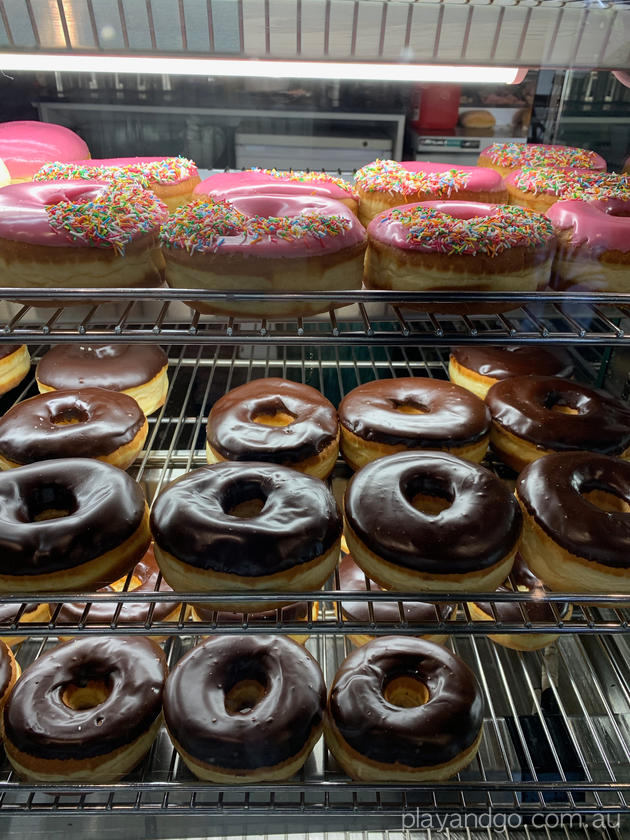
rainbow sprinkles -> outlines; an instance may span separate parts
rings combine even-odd
[[[105,180],[112,183],[129,180],[139,183],[143,187],[149,187],[150,183],[165,184],[179,183],[198,174],[196,164],[187,158],[179,157],[173,157],[152,161],[142,161],[126,164],[83,164],[54,162],[43,166],[33,177],[33,181],[80,180]]]
[[[520,190],[537,195],[542,193],[553,194],[562,199],[601,200],[611,199],[630,200],[630,174],[602,173],[583,170],[523,167],[518,174],[514,176],[514,184]]]
[[[486,148],[481,155],[491,160],[493,164],[503,167],[513,168],[525,166],[574,167],[590,169],[598,168],[599,157],[595,152],[575,147],[512,143],[495,143]]]
[[[357,194],[353,191],[352,185],[340,177],[327,174],[323,172],[287,171],[281,171],[274,169],[261,169],[255,167],[248,171],[252,172],[263,173],[274,178],[307,184],[312,183],[323,183],[334,184],[343,190],[347,191],[350,196],[357,198]]]
[[[454,168],[440,172],[411,171],[392,160],[377,160],[357,170],[355,182],[358,187],[366,192],[382,192],[397,193],[406,196],[418,193],[426,193],[438,198],[449,198],[452,193],[466,189],[470,178],[470,173]]]

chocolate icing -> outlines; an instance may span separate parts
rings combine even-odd
[[[13,673],[12,658],[10,650],[6,644],[0,640],[0,698],[4,695],[9,685]]]
[[[240,461],[258,461],[293,464],[317,455],[335,441],[338,431],[337,416],[333,405],[314,388],[279,378],[257,379],[235,388],[217,401],[210,411],[207,428],[207,441],[225,460]],[[255,422],[255,418],[263,414],[273,415],[281,412],[291,415],[296,419],[288,426],[274,427]]]
[[[4,711],[5,734],[15,747],[24,753],[47,760],[83,759],[107,754],[130,743],[145,733],[160,714],[164,681],[167,671],[165,656],[161,649],[148,638],[108,637],[101,636],[78,639],[61,645],[36,660],[22,675],[11,695]],[[88,680],[105,681],[110,687],[109,696],[101,703],[91,708],[75,710],[66,705],[62,699],[64,691],[71,684],[86,684]]]
[[[584,495],[593,490],[602,490],[612,494],[630,504],[630,461],[587,452],[550,454],[531,463],[520,473],[516,486],[518,499],[537,524],[557,543],[572,554],[613,568],[626,569],[630,566],[630,513],[604,511],[587,500]]]
[[[22,605],[14,603],[0,603],[0,626],[13,624]],[[23,616],[35,612],[41,605],[37,603],[27,603],[21,614]]]
[[[574,372],[570,356],[565,350],[559,349],[552,350],[540,347],[524,346],[478,346],[468,346],[451,348],[451,356],[458,364],[483,376],[499,380],[515,376],[522,376],[532,374],[568,377]]]
[[[78,390],[55,391],[39,395],[13,406],[0,420],[0,452],[6,459],[21,464],[57,458],[79,457],[92,458],[113,453],[133,440],[144,425],[145,417],[135,400],[128,395],[99,388],[86,388]],[[62,421],[79,421],[70,423]]]
[[[291,622],[305,620],[308,616],[308,602],[295,602],[279,609],[247,614],[247,624],[268,623],[275,623],[279,620],[283,622]],[[246,615],[240,612],[216,611],[207,605],[193,602],[192,606],[200,619],[206,622],[216,622],[228,624],[243,623]],[[280,619],[277,618],[280,613]]]
[[[319,665],[299,644],[278,635],[212,637],[196,647],[180,660],[168,678],[164,694],[164,716],[169,731],[182,748],[195,758],[217,769],[246,770],[275,766],[297,755],[304,747],[315,729],[321,725],[326,697],[326,688]],[[244,680],[255,680],[265,688],[264,696],[251,708],[230,715],[226,707],[226,696],[235,685]]]
[[[349,525],[370,550],[387,561],[403,567],[431,574],[464,574],[493,566],[513,551],[520,536],[522,519],[518,505],[506,485],[487,469],[447,453],[426,451],[412,451],[388,456],[369,463],[351,478],[345,494],[345,512]],[[425,514],[412,506],[411,501],[419,492],[444,498],[451,502],[450,506],[436,515]]]
[[[442,647],[422,639],[390,636],[373,641],[352,652],[343,663],[336,675],[331,689],[327,713],[331,718],[345,741],[358,752],[369,759],[389,765],[401,764],[411,767],[426,767],[450,761],[474,744],[483,723],[483,701],[481,691],[473,673],[463,661]],[[429,700],[421,706],[406,708],[393,705],[384,698],[384,690],[391,680],[405,675],[420,680],[429,691]]]
[[[342,401],[339,407],[339,422],[352,433],[366,440],[389,444],[422,447],[463,445],[477,441],[489,434],[491,420],[489,410],[483,401],[465,389],[448,382],[420,377],[403,377],[392,379],[370,381],[352,390]],[[412,414],[397,410],[400,405],[416,407],[426,413]]]
[[[507,379],[492,386],[486,397],[494,421],[507,431],[544,449],[565,450],[590,450],[610,454],[621,454],[630,444],[630,407],[601,390],[590,388],[575,382],[554,377],[526,376]],[[578,414],[567,414],[552,410],[555,405],[569,407],[577,410]]]
[[[517,553],[510,576],[510,580],[498,587],[496,591],[509,593],[514,591],[510,581],[521,591],[525,591],[542,600],[538,601],[523,603],[509,602],[499,602],[489,603],[475,602],[475,605],[494,620],[494,612],[498,621],[520,625],[527,619],[534,622],[556,622],[556,615],[549,604],[544,602],[545,595],[548,591],[542,582],[527,566],[521,555]],[[561,619],[567,614],[570,604],[554,602],[554,607]]]
[[[328,551],[341,536],[342,521],[333,496],[323,481],[282,466],[245,462],[221,462],[192,471],[171,483],[156,499],[151,514],[151,530],[158,546],[189,565],[218,572],[253,577],[273,574],[313,560]],[[236,505],[251,499],[264,500],[264,506],[258,516],[243,518],[227,513]]]
[[[152,344],[139,344],[127,345],[118,343],[99,345],[69,343],[52,347],[43,357],[37,366],[36,379],[43,384],[58,390],[97,387],[118,391],[126,390],[140,386],[156,377],[167,364],[167,356],[161,348]]]
[[[349,602],[342,602],[343,615],[352,620],[359,622],[391,622],[400,623],[401,615],[397,601],[388,602],[378,601],[373,602],[373,610],[371,615],[367,602]],[[403,604],[404,617],[407,621],[414,622],[429,623],[448,620],[456,608],[454,604],[441,603],[409,602]],[[350,555],[343,553],[339,569],[340,590],[353,591],[367,591],[366,575],[356,564]],[[370,590],[377,592],[383,591],[378,584],[370,580]]]
[[[133,574],[141,581],[137,587],[129,589],[130,592],[173,592],[172,588],[161,578],[159,589],[156,587],[159,571],[152,548],[149,548],[144,556],[134,567]],[[147,602],[126,602],[122,607],[117,618],[117,625],[146,623],[152,605]],[[97,599],[91,606],[85,626],[108,625],[114,620],[117,607],[116,603],[99,603]],[[84,603],[70,602],[64,603],[57,617],[57,625],[70,624],[75,625],[81,620],[86,604]],[[157,602],[152,613],[152,621],[163,621],[180,605],[170,602]],[[97,591],[101,593],[112,594],[117,590],[112,586],[105,586]]]
[[[14,344],[0,344],[0,359],[3,359],[13,354],[22,349],[24,345]]]
[[[18,577],[45,574],[79,566],[116,548],[135,533],[140,526],[145,512],[145,500],[141,487],[123,471],[98,460],[77,458],[44,461],[0,473],[0,574]],[[70,510],[69,515],[35,522],[35,516],[49,509]]]

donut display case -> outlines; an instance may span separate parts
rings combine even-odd
[[[574,840],[622,840],[630,829],[630,590],[614,566],[600,586],[570,577],[548,590],[515,551],[524,503],[546,505],[535,468],[518,473],[494,443],[490,409],[470,393],[480,430],[460,444],[469,459],[456,478],[477,491],[474,539],[485,566],[498,565],[490,586],[434,573],[431,586],[386,586],[379,565],[369,579],[350,559],[366,548],[358,536],[384,520],[386,471],[378,460],[353,462],[350,447],[361,443],[342,428],[322,464],[299,458],[300,482],[286,490],[287,462],[244,467],[248,484],[266,481],[284,494],[270,531],[251,539],[222,534],[211,552],[216,574],[212,578],[184,569],[188,554],[205,541],[207,522],[196,518],[195,497],[211,492],[186,475],[210,463],[230,481],[245,457],[225,454],[235,424],[245,424],[262,380],[286,380],[318,391],[312,414],[345,404],[349,424],[360,425],[365,403],[347,397],[362,385],[369,394],[391,379],[445,383],[419,402],[402,391],[392,398],[402,417],[430,413],[477,353],[492,348],[530,350],[540,375],[566,377],[581,401],[609,392],[596,403],[606,418],[592,433],[600,446],[582,491],[612,524],[597,529],[583,517],[573,556],[596,533],[595,556],[625,552],[630,512],[630,292],[625,233],[611,232],[616,291],[602,291],[588,267],[561,287],[542,291],[537,279],[521,291],[393,289],[375,261],[367,283],[353,196],[335,215],[351,258],[340,266],[338,248],[325,253],[338,270],[334,286],[319,286],[317,270],[302,287],[267,277],[252,289],[249,263],[235,288],[221,289],[213,229],[193,230],[185,195],[182,208],[150,207],[178,249],[166,258],[182,272],[173,288],[109,279],[80,286],[86,270],[55,266],[45,281],[47,254],[28,273],[0,272],[0,363],[19,357],[20,369],[0,395],[0,563],[0,638],[13,648],[13,660],[0,643],[0,679],[7,669],[0,765],[0,832],[10,835],[163,838],[319,834],[337,840],[378,835],[396,840]],[[177,61],[226,60],[238,76],[243,62],[353,62],[437,66],[625,70],[630,62],[628,2],[452,0],[198,0],[101,3],[91,0],[0,0],[0,68],[45,72],[60,57],[67,90],[75,59],[159,59],[175,79]],[[445,731],[417,752],[432,770],[414,778],[390,754],[388,737],[369,743],[372,756],[353,777],[353,727],[344,718],[343,698],[353,683],[353,670],[381,681],[381,695],[365,714],[378,716],[383,703],[410,711],[451,678],[456,696],[435,719]],[[62,441],[63,475],[29,462],[44,412],[68,435],[87,410],[66,396],[73,386],[88,400],[94,354],[113,360],[116,395],[102,401],[127,418],[119,449],[127,474],[107,463],[68,460],[81,454]],[[91,661],[112,650],[129,676],[140,721],[128,739],[136,749],[117,775],[99,775],[100,743],[110,770],[125,724],[99,716],[84,744],[90,770],[76,769],[83,745],[65,754],[56,739],[65,724],[33,675],[20,683],[19,672],[67,675],[58,693],[66,709],[82,711],[126,703],[113,671],[89,671],[80,652],[69,666],[58,644],[79,639]],[[66,562],[76,547],[69,537],[57,553],[46,544],[29,558],[13,545],[7,517],[59,533],[76,510],[66,488],[84,469],[106,499],[91,515],[84,551],[111,554],[114,537],[130,552],[106,578],[86,571],[78,587],[66,584]],[[273,550],[295,540],[285,510],[307,517],[335,503],[339,509],[316,539],[325,574],[265,586],[255,578]],[[393,672],[388,658],[400,650],[428,660],[434,641],[444,646],[428,679]],[[307,208],[319,212],[356,172],[341,170],[320,177]],[[236,199],[255,208],[245,223],[237,213],[226,236],[269,236],[257,198]],[[410,509],[443,499],[429,514],[435,520],[453,498],[413,477]],[[220,724],[224,740],[206,736],[220,768],[202,765],[196,756],[205,716]],[[225,512],[246,523],[261,511],[247,506],[257,495],[233,496],[221,485]],[[261,670],[234,677],[229,655],[274,662],[268,684]],[[433,538],[431,561],[439,565],[462,528],[451,523]],[[581,412],[555,395],[558,449],[582,447],[563,436],[562,419]],[[118,534],[113,525],[115,499],[130,491],[135,515]],[[191,288],[188,282],[202,263],[212,264],[213,289]],[[248,567],[249,586],[233,583],[232,542]],[[229,187],[240,180],[232,166],[199,170]],[[520,247],[520,219],[530,211],[511,208],[502,219]],[[400,433],[385,452],[393,469],[415,458],[401,451]],[[144,422],[124,404],[148,386]],[[262,423],[281,435],[302,409],[284,409],[289,416]],[[127,359],[142,348],[144,383],[136,383]],[[449,441],[426,462],[458,463]],[[82,359],[77,382],[70,382],[62,367],[72,355]],[[258,708],[261,718],[252,735],[244,734],[241,718]],[[151,227],[151,270],[162,272],[161,251]],[[610,456],[617,456],[612,490],[599,479]],[[574,201],[557,200],[554,211],[566,227]],[[15,498],[13,468],[20,469],[27,503]],[[625,200],[606,213],[627,228]],[[203,655],[213,657],[218,685],[208,682]],[[273,230],[289,253],[291,224]],[[286,197],[273,196],[274,208],[295,200],[289,175]],[[385,558],[405,553],[391,532]],[[553,473],[572,481],[556,451]],[[195,253],[192,236],[210,241],[207,253]],[[443,769],[439,749],[453,751],[451,770]],[[29,433],[11,430],[20,409]],[[285,274],[304,276],[308,256]],[[32,184],[2,188],[31,197]],[[599,232],[597,201],[586,223]],[[55,570],[39,586],[36,565]],[[95,176],[83,148],[75,161]],[[481,398],[501,374],[476,385]],[[236,779],[222,772],[231,761],[240,762]],[[547,250],[531,259],[548,271]],[[173,520],[173,497],[188,513]],[[261,431],[263,462],[273,446]],[[275,656],[291,662],[280,679]],[[189,680],[206,680],[197,697]],[[280,698],[271,712],[266,702],[273,691]],[[366,471],[357,482],[349,463]],[[32,490],[36,472],[46,487]],[[32,580],[19,583],[25,565]],[[528,541],[529,558],[540,543]]]

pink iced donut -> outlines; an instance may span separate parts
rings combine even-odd
[[[459,166],[423,161],[409,161],[378,160],[359,169],[356,175],[355,184],[359,197],[359,217],[364,225],[381,212],[394,206],[441,199],[496,203],[507,203],[507,193],[501,175],[490,169],[472,166]]]
[[[241,292],[324,292],[361,288],[364,254],[366,245],[364,228],[353,213],[342,203],[316,196],[242,195],[230,201],[199,199],[176,210],[162,229],[167,283],[175,288]],[[194,303],[198,310],[234,314],[253,314],[261,317],[306,314],[323,311],[330,307],[330,301],[300,302],[234,302],[218,301]]]
[[[194,196],[208,196],[216,200],[231,200],[240,195],[274,195],[297,196],[308,195],[337,200],[345,204],[355,213],[357,209],[357,197],[351,185],[341,178],[320,172],[305,172],[301,171],[289,172],[273,170],[252,169],[239,172],[230,172],[220,173],[210,176],[195,187]]]
[[[3,159],[14,182],[28,180],[45,164],[54,161],[68,161],[89,158],[90,152],[85,142],[76,134],[66,127],[49,123],[34,121],[13,121],[0,124],[0,159]]]
[[[544,213],[558,200],[580,199],[586,201],[615,199],[630,200],[630,174],[609,173],[583,169],[543,167],[538,168],[526,166],[508,176],[505,181],[510,197],[510,204],[514,204]]]
[[[569,146],[519,143],[494,143],[481,151],[478,161],[478,165],[495,169],[504,176],[524,166],[562,168],[568,167],[601,171],[606,171],[606,161],[600,156],[592,151]]]
[[[192,161],[182,157],[136,157],[126,158],[77,160],[67,163],[58,161],[47,164],[35,173],[33,181],[82,180],[97,180],[117,184],[125,180],[130,179],[151,190],[172,210],[191,199],[194,188],[200,180],[196,164]]]
[[[575,287],[586,290],[630,293],[630,197],[626,200],[603,200],[585,201],[577,200],[557,201],[547,212],[547,216],[554,226],[559,243],[554,263],[554,284],[556,288],[564,290]]]
[[[92,181],[61,182],[13,184],[0,189],[0,269],[3,285],[17,287],[94,287],[98,288],[154,286],[162,282],[163,260],[159,245],[159,226],[168,217],[165,205],[151,192],[131,183],[119,187]]]
[[[11,180],[10,174],[4,162],[0,159],[0,187],[10,184]]]

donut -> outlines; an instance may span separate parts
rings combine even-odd
[[[18,385],[26,376],[30,370],[31,361],[29,352],[26,345],[5,344],[0,344],[0,394],[4,394]]]
[[[35,173],[33,180],[40,182],[70,180],[91,180],[112,183],[119,183],[125,180],[131,180],[152,191],[172,211],[177,207],[191,200],[194,188],[200,181],[196,164],[191,160],[181,157],[134,157],[122,158],[77,160],[67,163],[56,162],[47,164]]]
[[[593,151],[568,146],[536,144],[512,143],[494,143],[481,151],[478,161],[479,166],[492,168],[505,176],[525,166],[560,168],[578,168],[606,172],[606,161]]]
[[[11,177],[9,171],[4,163],[0,158],[0,187],[6,186],[11,183]]]
[[[489,591],[502,583],[510,572],[521,534],[521,518],[518,506],[506,484],[485,468],[447,453],[414,451],[394,454],[370,463],[353,475],[348,484],[344,498],[345,526],[344,532],[349,551],[363,571],[385,589],[413,592],[434,591],[440,592]]]
[[[630,458],[630,406],[601,390],[591,388],[576,382],[555,377],[537,376],[520,376],[498,382],[487,392],[486,401],[492,415],[491,446],[502,461],[516,471],[522,470],[526,465],[551,452],[585,450]]]
[[[428,624],[438,622],[442,624],[447,621],[456,619],[457,605],[445,603],[407,602],[399,606],[399,601],[373,601],[371,610],[368,601],[340,601],[337,607],[344,620],[358,623],[400,624],[403,619],[407,622]],[[341,591],[367,591],[369,581],[369,591],[383,591],[374,581],[370,581],[348,553],[342,553],[341,561],[339,565],[339,585]],[[376,637],[368,634],[348,634],[349,639],[357,646],[363,645]],[[429,634],[420,637],[442,645],[447,640],[447,634]]]
[[[151,344],[136,344],[128,345],[116,342],[112,344],[81,344],[73,342],[52,347],[41,359],[37,366],[35,375],[40,393],[58,390],[75,390],[87,388],[99,388],[123,393],[133,398],[147,417],[164,404],[168,391],[168,358],[159,346]]]
[[[351,652],[336,673],[329,695],[324,721],[324,735],[327,747],[345,772],[354,780],[372,782],[413,782],[446,780],[463,769],[474,759],[481,740],[483,723],[483,697],[475,675],[462,660],[443,647],[423,639],[391,636],[377,639]]]
[[[522,508],[524,525],[521,553],[526,564],[550,590],[591,594],[630,594],[630,462],[597,453],[579,452],[546,455],[527,466],[518,477],[515,493]]]
[[[366,232],[352,212],[340,202],[316,196],[244,195],[225,201],[198,199],[174,212],[162,228],[167,283],[174,288],[240,292],[329,292],[361,288]],[[227,300],[196,301],[190,305],[199,311],[233,315],[251,314],[257,317],[306,315],[327,310],[332,304],[327,300],[287,302],[231,302]]]
[[[68,181],[62,182],[13,184],[0,189],[0,267],[3,285],[7,287],[66,288],[129,288],[159,286],[163,283],[163,260],[158,237],[160,225],[167,217],[167,208],[154,194],[133,183],[110,185],[94,181]],[[57,302],[41,300],[40,304],[53,305]]]
[[[0,469],[9,469],[38,461],[72,457],[97,458],[122,469],[129,467],[142,449],[148,432],[148,423],[136,400],[124,393],[98,388],[84,388],[75,390],[50,391],[16,404],[0,419]]]
[[[548,285],[555,240],[552,223],[541,215],[520,208],[470,202],[450,201],[406,205],[386,211],[376,216],[368,225],[368,245],[365,264],[364,282],[367,288],[400,291],[535,291]]]
[[[12,625],[17,624],[22,628],[25,624],[40,623],[44,623],[50,620],[50,609],[48,604],[44,603],[27,603],[18,605],[14,603],[4,603],[0,605],[0,640],[10,647],[16,646],[28,638],[28,636],[22,635],[13,636],[4,634],[4,628],[10,629]]]
[[[251,381],[229,391],[212,406],[208,417],[206,450],[208,463],[224,461],[257,461],[283,465],[322,479],[329,475],[338,459],[339,427],[336,411],[332,404],[313,387],[284,379],[270,377]]]
[[[31,180],[33,176],[43,165],[52,161],[65,162],[83,158],[89,158],[90,153],[86,143],[73,131],[63,126],[44,122],[26,120],[0,123],[0,157],[4,162],[14,182]]]
[[[308,602],[303,601],[290,604],[276,610],[267,610],[251,614],[229,611],[216,611],[204,604],[193,602],[191,612],[193,621],[222,625],[226,624],[232,626],[238,625],[259,627],[263,631],[270,632],[275,628],[268,626],[280,622],[285,623],[310,622],[316,619],[318,612],[318,607],[316,603],[312,603],[310,610]],[[307,632],[301,633],[290,633],[287,637],[302,645],[308,640],[311,633]]]
[[[546,213],[556,201],[575,199],[587,201],[630,201],[630,175],[592,171],[583,169],[563,169],[525,167],[506,178],[505,182],[509,193],[509,203],[541,213]]]
[[[546,589],[541,581],[526,565],[521,555],[517,554],[509,579],[495,591],[502,593],[508,593],[516,591],[526,592],[534,597],[536,601],[523,603],[500,601],[491,603],[477,602],[469,602],[468,607],[471,618],[476,621],[497,621],[506,625],[512,624],[520,627],[529,622],[554,624],[559,620],[564,622],[570,620],[572,613],[572,603],[545,603]],[[557,640],[559,633],[534,633],[528,632],[515,634],[506,633],[488,634],[489,639],[501,646],[520,651],[536,650],[544,648]]]
[[[339,407],[339,419],[341,430],[341,453],[353,471],[378,458],[401,451],[426,449],[447,451],[462,458],[478,462],[482,460],[488,448],[491,417],[486,405],[478,398],[456,385],[426,377],[402,377],[367,382],[354,389],[345,396]]]
[[[20,674],[20,667],[14,657],[10,648],[4,641],[0,640],[0,716],[9,697]]]
[[[247,169],[243,171],[223,172],[212,175],[197,185],[193,192],[194,196],[202,197],[208,196],[214,200],[229,201],[236,197],[244,195],[254,195],[314,196],[340,201],[356,214],[358,205],[358,197],[351,184],[339,177],[320,172],[288,171],[280,171],[273,169]]]
[[[114,637],[98,636],[79,639],[61,644],[39,658],[24,671],[4,708],[5,751],[11,764],[21,778],[33,782],[69,782],[110,783],[118,781],[131,771],[145,756],[158,732],[161,720],[163,686],[167,671],[165,656],[161,649],[149,639],[140,637]]]
[[[471,346],[451,348],[448,369],[450,381],[463,387],[484,399],[490,387],[497,382],[511,377],[532,374],[548,376],[570,377],[574,371],[570,355],[560,347],[552,349],[534,346],[511,346]]]
[[[163,575],[175,591],[213,592],[218,596],[210,605],[215,609],[242,612],[256,612],[282,607],[287,601],[250,602],[245,593],[313,591],[320,588],[331,574],[338,561],[342,523],[333,495],[322,481],[286,467],[253,462],[222,462],[194,470],[172,482],[156,497],[151,514],[151,529],[154,537],[156,557]],[[221,601],[220,592],[242,592],[244,601]]]
[[[547,216],[553,224],[558,242],[553,269],[553,287],[560,290],[629,293],[630,289],[630,193],[626,200],[611,199],[586,201],[578,200],[557,201],[547,212]]]
[[[55,626],[61,629],[66,625],[75,626],[81,623],[88,627],[100,627],[105,631],[115,622],[118,627],[160,622],[177,622],[181,614],[181,603],[159,601],[152,604],[146,601],[134,602],[125,601],[119,610],[115,602],[101,603],[96,599],[90,605],[89,612],[85,615],[87,603],[75,602],[64,602],[57,614]],[[171,588],[163,578],[158,582],[160,572],[155,559],[153,548],[149,547],[144,555],[133,568],[131,582],[126,592],[172,592]],[[127,575],[112,584],[99,589],[97,593],[112,594],[123,590],[127,579]]]
[[[149,546],[148,511],[142,490],[125,472],[95,459],[70,458],[35,463],[0,473],[0,592],[21,593],[64,592],[99,588],[112,582],[128,572],[143,555]]]
[[[377,160],[357,170],[355,184],[359,197],[359,218],[365,226],[379,213],[400,205],[438,200],[485,202],[498,204],[507,203],[507,193],[501,175],[491,170],[473,166],[454,166],[447,164],[423,161],[409,161]]]
[[[256,635],[213,637],[196,646],[179,661],[168,677],[164,694],[164,717],[171,740],[186,765],[198,778],[224,784],[270,782],[288,779],[300,769],[320,737],[326,697],[326,687],[319,665],[303,647],[281,636]]]

